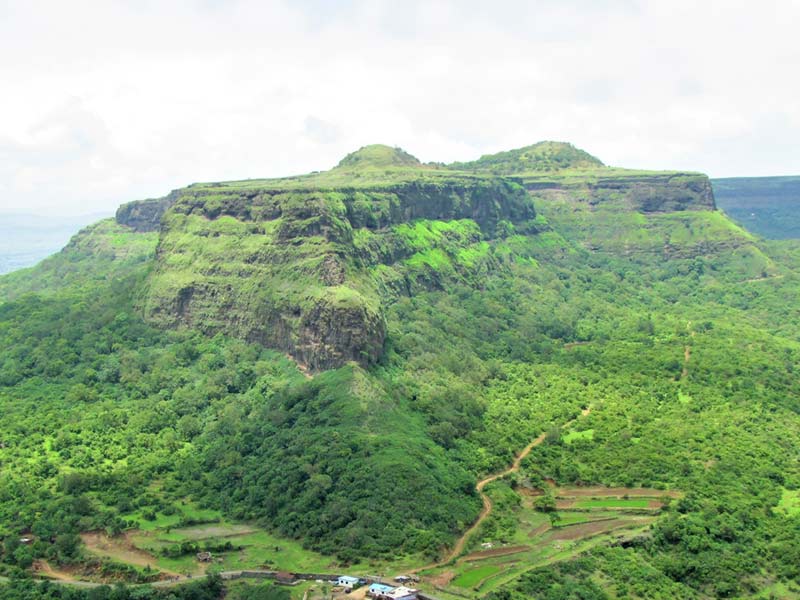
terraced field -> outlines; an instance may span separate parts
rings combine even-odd
[[[479,549],[467,554],[449,565],[422,572],[423,580],[435,588],[436,594],[444,598],[455,597],[468,591],[482,595],[517,577],[523,572],[548,564],[571,558],[597,545],[618,543],[641,534],[656,520],[667,499],[681,498],[680,491],[642,488],[563,487],[551,485],[548,491],[556,500],[556,513],[548,513],[537,509],[537,502],[546,492],[522,488],[517,493],[520,503],[502,517],[513,515],[515,532],[513,538],[502,543],[482,536],[483,529],[476,534],[473,544],[492,544],[491,548]]]

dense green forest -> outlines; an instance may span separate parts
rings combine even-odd
[[[234,184],[189,188],[164,217],[162,231],[139,232],[109,220],[79,233],[66,249],[36,267],[0,278],[0,572],[15,579],[0,591],[12,598],[84,596],[20,579],[36,560],[102,574],[109,580],[146,582],[149,576],[116,563],[92,564],[78,534],[101,529],[112,537],[168,514],[181,526],[198,522],[193,506],[222,511],[228,518],[257,525],[350,565],[362,559],[437,558],[475,520],[481,507],[475,480],[508,465],[520,449],[544,431],[547,441],[533,449],[512,485],[542,486],[544,482],[682,490],[647,532],[624,545],[600,546],[577,558],[534,569],[492,591],[492,598],[600,598],[739,597],[776,589],[778,594],[800,594],[800,507],[793,501],[800,486],[800,387],[795,372],[800,354],[797,295],[800,290],[800,248],[790,241],[763,243],[696,198],[705,193],[696,176],[677,175],[642,196],[642,173],[613,171],[613,186],[632,176],[637,196],[593,188],[600,165],[577,149],[547,147],[547,191],[521,177],[507,183],[479,172],[513,168],[507,154],[477,160],[468,176],[457,166],[419,165],[410,155],[373,148],[344,160],[340,171],[314,176],[325,192],[308,192],[302,179]],[[382,352],[309,373],[293,346],[242,333],[243,318],[274,318],[293,345],[324,311],[381,317]],[[318,279],[305,296],[299,286],[262,294],[259,280],[291,282],[292,278]],[[500,536],[515,503],[511,500],[496,514],[493,535]],[[667,189],[673,211],[651,211],[660,189]],[[560,427],[591,406],[570,435]],[[275,303],[253,314],[254,297]],[[561,187],[554,168],[571,167]],[[584,167],[588,183],[574,183]],[[108,598],[127,594],[109,587]]]

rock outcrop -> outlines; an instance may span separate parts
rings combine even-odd
[[[123,204],[117,209],[115,217],[118,224],[127,226],[138,232],[145,232],[158,231],[163,216],[175,201],[176,195],[175,192],[162,198],[134,201]]]
[[[614,169],[588,171],[584,176],[549,177],[532,175],[523,177],[524,185],[534,196],[552,194],[568,194],[574,201],[585,203],[592,207],[596,206],[611,207],[645,213],[663,213],[690,210],[715,210],[716,206],[710,181],[707,176],[696,173],[672,172],[656,173],[618,170]]]

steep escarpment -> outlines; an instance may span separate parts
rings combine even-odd
[[[483,157],[470,163],[455,163],[452,167],[464,168],[476,173],[501,173],[521,183],[529,193],[540,214],[559,234],[565,242],[583,250],[613,254],[647,261],[717,255],[728,252],[741,253],[751,267],[756,264],[767,273],[771,268],[770,262],[753,243],[753,238],[717,211],[711,183],[706,175],[690,172],[642,171],[605,167],[599,160],[569,144],[552,142],[543,143]]]
[[[501,231],[517,226],[523,231],[536,216],[531,200],[519,184],[489,176],[477,176],[425,168],[402,155],[394,162],[398,150],[369,147],[352,155],[329,173],[308,177],[191,186],[174,194],[174,204],[163,218],[156,261],[141,305],[147,320],[168,327],[189,326],[210,334],[222,332],[284,351],[314,372],[338,367],[352,360],[366,366],[380,359],[386,335],[383,302],[387,294],[409,289],[423,278],[425,285],[436,285],[435,278],[424,278],[424,260],[448,255],[443,248],[413,260],[420,249],[410,242],[403,226],[412,222],[475,223],[467,242],[482,248]],[[377,266],[395,266],[388,285],[386,270],[375,270]],[[442,246],[457,233],[441,236]],[[464,270],[470,267],[466,259],[459,263]],[[367,247],[384,249],[379,252],[368,252]]]
[[[591,208],[599,207],[635,211],[643,213],[665,213],[692,210],[714,211],[716,207],[711,183],[707,176],[698,173],[676,172],[645,172],[616,169],[601,169],[590,171],[553,176],[525,173],[520,174],[527,189],[536,196],[567,196],[575,202],[585,203]]]
[[[162,217],[175,201],[176,195],[174,192],[162,198],[141,200],[129,202],[120,206],[116,212],[115,218],[118,224],[128,227],[138,232],[149,232],[158,231]]]
[[[522,174],[521,179],[536,205],[551,225],[565,237],[586,250],[626,256],[646,261],[718,255],[724,253],[739,252],[768,269],[768,261],[755,246],[753,237],[717,211],[710,180],[703,174],[676,172],[646,172],[615,169],[604,169],[580,174],[570,173],[548,175]]]

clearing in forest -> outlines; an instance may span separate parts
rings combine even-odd
[[[136,547],[130,539],[130,534],[126,533],[116,537],[110,537],[100,532],[81,533],[81,538],[89,552],[100,557],[108,558],[120,563],[142,567],[149,567],[155,570],[159,570],[173,576],[178,574],[158,566],[158,558],[148,552]]]

